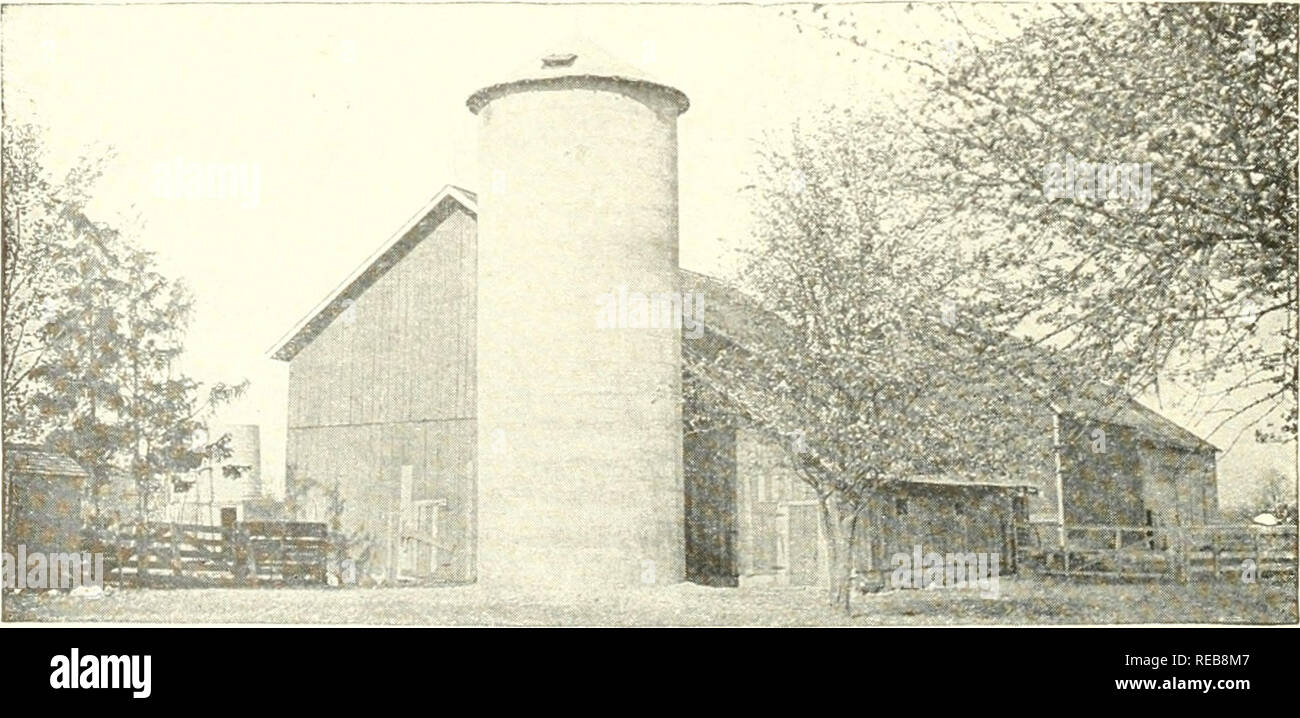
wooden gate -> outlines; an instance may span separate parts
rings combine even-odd
[[[254,582],[265,580],[281,582],[296,581],[325,582],[326,564],[333,546],[326,524],[309,522],[261,521],[241,522],[224,526],[155,522],[87,532],[86,543],[90,551],[105,554],[105,570],[114,575],[119,586],[128,580],[137,585],[193,585]]]
[[[439,564],[438,539],[438,511],[445,506],[445,500],[423,499],[415,500],[414,495],[414,474],[412,465],[401,466],[399,489],[399,512],[396,523],[397,557],[395,569],[398,578],[427,580],[434,577]]]
[[[438,568],[438,511],[443,502],[431,500],[412,501],[403,511],[400,530],[399,576],[424,579],[432,578]]]

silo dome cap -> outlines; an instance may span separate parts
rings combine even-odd
[[[493,99],[517,90],[533,87],[578,87],[584,79],[648,89],[664,94],[676,106],[678,115],[688,109],[689,101],[684,93],[651,77],[644,72],[614,58],[606,52],[586,41],[574,40],[550,52],[543,53],[502,81],[483,88],[472,94],[467,101],[468,108],[476,114]]]

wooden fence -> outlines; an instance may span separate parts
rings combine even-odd
[[[106,578],[114,577],[119,585],[128,582],[138,585],[195,585],[232,583],[283,582],[325,582],[327,563],[331,557],[331,540],[325,523],[261,521],[257,522],[239,522],[229,526],[216,526],[163,522],[146,522],[112,531],[92,531],[87,535],[88,550],[104,554]]]
[[[1243,579],[1295,574],[1297,563],[1297,532],[1295,526],[1214,525],[1182,527],[1095,525],[1066,526],[1063,538],[1055,525],[1035,524],[1018,528],[1017,534],[1027,536],[1017,563],[1043,574],[1072,577],[1079,576],[1115,578],[1189,580],[1206,577]]]

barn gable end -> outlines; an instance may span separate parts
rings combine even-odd
[[[472,196],[444,190],[427,209],[392,239],[271,352],[290,363],[287,453],[297,481],[314,485],[308,519],[336,521],[352,541],[349,551],[363,562],[360,570],[378,579],[474,580],[474,479],[475,409],[474,356],[476,231]]]

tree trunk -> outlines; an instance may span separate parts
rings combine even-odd
[[[819,504],[828,553],[828,600],[831,606],[843,609],[846,615],[851,615],[852,609],[853,577],[855,565],[854,553],[857,531],[858,512],[842,505],[835,496],[821,497]]]

